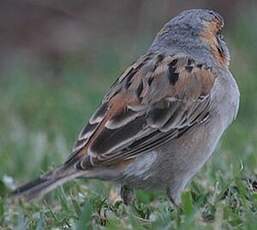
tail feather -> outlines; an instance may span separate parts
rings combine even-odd
[[[11,193],[11,196],[19,198],[23,198],[28,201],[32,200],[36,198],[41,197],[52,190],[68,181],[80,176],[81,176],[85,173],[83,171],[79,171],[73,167],[71,168],[72,167],[67,168],[67,167],[62,166],[38,178],[19,187]]]

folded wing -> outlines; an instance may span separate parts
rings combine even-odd
[[[202,63],[198,63],[190,57],[184,55],[174,56],[170,56],[163,54],[149,54],[139,59],[136,63],[129,67],[113,85],[103,100],[102,103],[93,115],[86,126],[81,132],[73,150],[73,153],[66,162],[66,164],[76,164],[81,169],[86,169],[89,167],[95,167],[103,165],[113,165],[118,164],[142,154],[144,154],[168,141],[178,137],[196,124],[207,121],[211,104],[211,93],[216,77],[211,68]]]

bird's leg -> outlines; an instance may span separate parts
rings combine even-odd
[[[167,194],[170,200],[173,205],[174,206],[173,211],[175,211],[175,221],[179,227],[180,223],[181,225],[181,216],[182,210],[180,206],[179,206],[181,199],[180,201],[180,196],[181,192],[177,191],[176,192],[172,189],[170,188],[172,187],[168,187],[167,190]]]
[[[120,194],[123,201],[125,205],[129,205],[132,204],[135,199],[134,192],[135,191],[131,188],[130,188],[126,185],[122,185],[121,187]]]
[[[180,194],[181,193],[177,192],[175,194],[173,189],[170,188],[172,187],[168,187],[167,190],[167,194],[171,202],[177,210],[178,207],[179,209],[180,198]]]

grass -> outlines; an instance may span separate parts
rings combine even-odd
[[[7,199],[8,193],[16,183],[24,182],[61,163],[67,155],[80,129],[97,105],[106,88],[115,78],[131,57],[109,51],[102,52],[91,65],[85,66],[78,64],[72,60],[67,60],[63,70],[63,77],[57,80],[50,76],[35,77],[35,73],[26,69],[21,66],[2,74],[0,81],[0,131],[0,228],[7,229],[157,229],[256,229],[257,223],[257,157],[256,153],[257,141],[257,90],[257,67],[255,63],[257,55],[252,46],[257,40],[257,32],[249,29],[248,24],[257,21],[256,16],[250,14],[235,25],[229,34],[230,39],[229,43],[232,50],[232,70],[239,84],[241,95],[241,104],[238,118],[226,133],[218,147],[214,156],[194,179],[182,196],[182,203],[180,209],[174,209],[164,194],[156,192],[149,192],[137,191],[137,198],[134,204],[127,207],[120,201],[112,202],[108,199],[110,192],[113,187],[111,183],[96,181],[88,181],[78,180],[65,185],[47,196],[44,200],[34,202],[30,204],[21,202],[14,203]]]

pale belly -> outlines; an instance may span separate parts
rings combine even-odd
[[[163,145],[157,149],[151,151],[140,156],[123,171],[122,183],[129,185],[132,187],[148,189],[165,189],[168,187],[174,188],[174,194],[178,190],[182,190],[188,182],[199,170],[210,157],[214,151],[219,140],[224,131],[224,127],[218,121],[219,118],[217,116],[207,123],[199,125],[194,127],[179,138]]]

